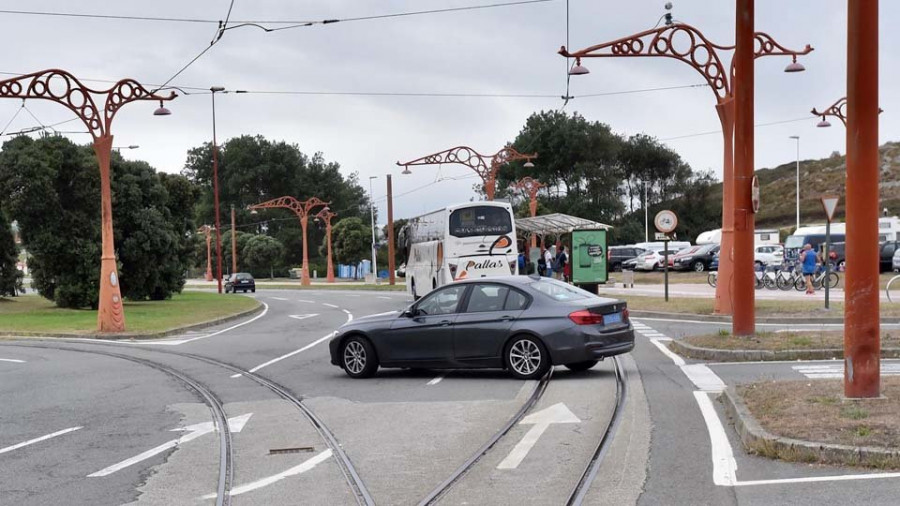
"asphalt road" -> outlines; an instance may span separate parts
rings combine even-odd
[[[260,290],[254,295],[268,306],[264,315],[155,342],[101,342],[82,340],[0,340],[0,504],[213,504],[218,481],[220,446],[209,408],[193,387],[159,367],[193,380],[219,400],[231,422],[233,456],[232,504],[355,504],[357,500],[337,459],[314,426],[295,406],[245,376],[187,355],[211,358],[271,379],[299,397],[338,439],[376,504],[417,504],[490,439],[528,399],[538,382],[514,380],[501,371],[433,371],[383,370],[371,380],[352,380],[328,361],[327,336],[349,319],[405,307],[408,298],[403,293]],[[786,464],[744,454],[713,393],[699,389],[766,378],[801,378],[835,364],[713,364],[698,373],[690,361],[680,364],[651,341],[714,331],[721,325],[649,320],[635,322],[641,332],[634,352],[622,358],[628,392],[622,418],[585,499],[585,504],[836,504],[840,503],[895,504],[900,478],[834,481],[828,477],[860,474],[864,471]],[[525,420],[515,425],[440,498],[441,504],[564,504],[581,476],[613,414],[617,389],[612,360],[581,374],[557,367],[544,393]],[[885,369],[900,372],[900,363],[885,363]]]

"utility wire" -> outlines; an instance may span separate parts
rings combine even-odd
[[[0,132],[0,136],[3,136],[9,127],[21,112],[24,108],[24,99],[20,108],[16,110],[16,112],[3,128]]]
[[[702,132],[666,138],[660,139],[662,142],[675,140],[689,138],[711,135],[717,134],[721,134],[721,130]],[[809,121],[812,117],[802,117],[804,118],[799,118],[763,123],[759,123],[754,125],[756,128],[803,121]]]
[[[517,1],[449,8],[400,12],[377,15],[317,20],[236,20],[232,22],[236,25],[277,25],[282,24],[295,26],[281,27],[273,29],[260,26],[263,30],[272,31],[300,27],[357,21],[374,20],[422,15],[487,9],[512,6],[551,2],[556,0],[522,0]],[[219,20],[192,18],[156,17],[148,16],[110,15],[86,13],[17,10],[2,9],[1,14],[80,18],[115,20],[209,24],[219,24]]]

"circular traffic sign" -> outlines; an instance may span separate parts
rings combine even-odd
[[[670,210],[662,210],[655,215],[654,224],[658,231],[667,234],[673,232],[677,226],[678,222],[676,214]]]

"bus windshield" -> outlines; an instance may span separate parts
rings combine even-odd
[[[804,245],[803,241],[806,236],[797,236],[793,235],[788,237],[785,241],[784,246],[786,248],[798,248]]]
[[[449,221],[449,234],[458,238],[491,235],[503,235],[511,233],[513,229],[510,212],[506,209],[501,207],[485,206],[475,206],[456,210],[451,213]]]

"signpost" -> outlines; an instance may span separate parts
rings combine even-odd
[[[659,241],[661,236],[664,244],[664,287],[665,301],[668,302],[669,298],[668,267],[668,243],[671,238],[670,234],[677,228],[678,220],[676,214],[670,210],[662,210],[655,215],[654,224],[659,232],[656,236]]]
[[[830,230],[832,220],[839,198],[838,196],[822,196],[821,201],[827,217],[826,228],[826,236],[824,253],[825,275],[823,281],[825,293],[825,309],[829,309],[829,285],[830,263],[831,234]]]

